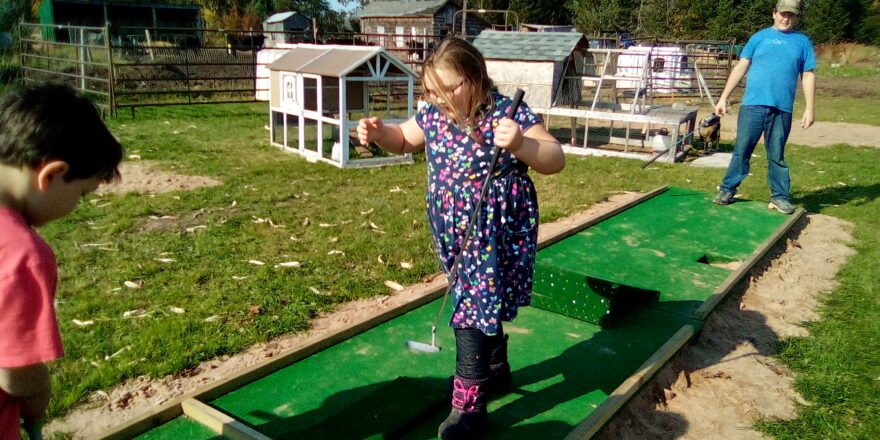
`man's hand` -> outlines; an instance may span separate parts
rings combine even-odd
[[[726,99],[720,99],[717,103],[715,107],[715,114],[719,116],[724,116],[727,112],[727,104]]]
[[[494,130],[494,139],[495,143],[498,147],[514,153],[522,146],[523,136],[518,123],[512,119],[508,118],[502,118]]]
[[[379,142],[383,135],[383,131],[384,123],[377,117],[370,117],[372,118],[361,119],[358,124],[357,131],[358,138],[361,145],[365,145],[371,142]]]
[[[814,122],[814,115],[812,110],[808,109],[804,111],[801,122],[801,127],[802,129],[806,129],[812,126]]]

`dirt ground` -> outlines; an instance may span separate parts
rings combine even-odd
[[[144,194],[157,194],[181,190],[186,191],[208,186],[215,186],[223,183],[218,180],[210,177],[186,175],[159,170],[156,163],[152,161],[136,160],[138,161],[123,161],[120,166],[121,179],[115,183],[101,185],[96,192],[100,194],[116,194],[120,195],[131,192],[138,192]]]
[[[764,437],[750,427],[759,418],[789,418],[795,415],[795,402],[803,401],[794,390],[792,373],[770,357],[776,352],[780,338],[807,335],[800,323],[818,318],[815,311],[820,296],[834,287],[835,274],[851,251],[846,245],[850,240],[850,225],[832,217],[811,214],[774,253],[754,269],[751,278],[741,284],[713,313],[698,338],[675,357],[612,421],[601,435],[600,439],[693,438],[759,439]],[[178,375],[154,379],[139,376],[114,388],[93,393],[87,402],[45,426],[45,434],[66,433],[77,439],[89,437],[137,417],[175,399],[297,347],[303,347],[371,314],[411,301],[418,286],[410,286],[397,294],[352,302],[341,306],[335,313],[320,316],[306,333],[288,335],[254,346],[235,356],[225,356],[205,362]],[[125,162],[122,169],[123,181],[101,188],[102,192],[144,191],[149,194],[221,183],[213,179],[158,172],[147,162]],[[635,193],[621,193],[579,214],[542,226],[541,234],[565,228],[577,221],[611,209],[637,197]],[[443,283],[442,277],[425,280],[431,284]]]
[[[837,144],[845,144],[855,146],[867,146],[880,148],[880,126],[839,122],[827,122],[817,121],[809,129],[801,129],[800,124],[800,115],[795,115],[792,122],[792,128],[789,136],[788,143],[817,147],[825,147]],[[737,115],[735,111],[722,119],[721,132],[722,139],[729,140],[736,139]]]

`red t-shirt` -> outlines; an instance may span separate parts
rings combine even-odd
[[[54,254],[49,246],[25,221],[21,214],[5,206],[0,206],[0,368],[15,368],[47,362],[64,356],[54,305],[54,299],[57,280],[57,269]],[[20,403],[0,389],[0,440],[19,440]]]

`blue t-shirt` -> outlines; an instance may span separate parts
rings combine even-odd
[[[783,32],[770,27],[753,34],[739,56],[752,60],[747,75],[746,87],[742,105],[754,105],[771,106],[786,112],[792,113],[799,74],[814,69],[816,64],[812,44],[807,36],[797,31]]]

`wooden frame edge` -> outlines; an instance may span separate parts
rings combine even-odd
[[[181,406],[184,414],[203,425],[214,432],[224,437],[233,440],[272,440],[271,438],[257,431],[238,419],[210,405],[196,399],[190,398],[181,402]]]
[[[612,392],[604,402],[570,432],[564,439],[569,440],[586,440],[592,438],[626,403],[644,385],[668,362],[695,333],[694,326],[685,324],[647,360],[639,368],[634,374],[629,377]]]
[[[800,207],[793,215],[776,230],[776,232],[766,239],[753,254],[748,257],[738,269],[731,273],[721,286],[705,301],[698,308],[694,313],[695,318],[704,321],[709,314],[726,296],[732,289],[747,273],[751,271],[756,263],[783,237],[788,234],[792,227],[804,217],[805,211]]]

